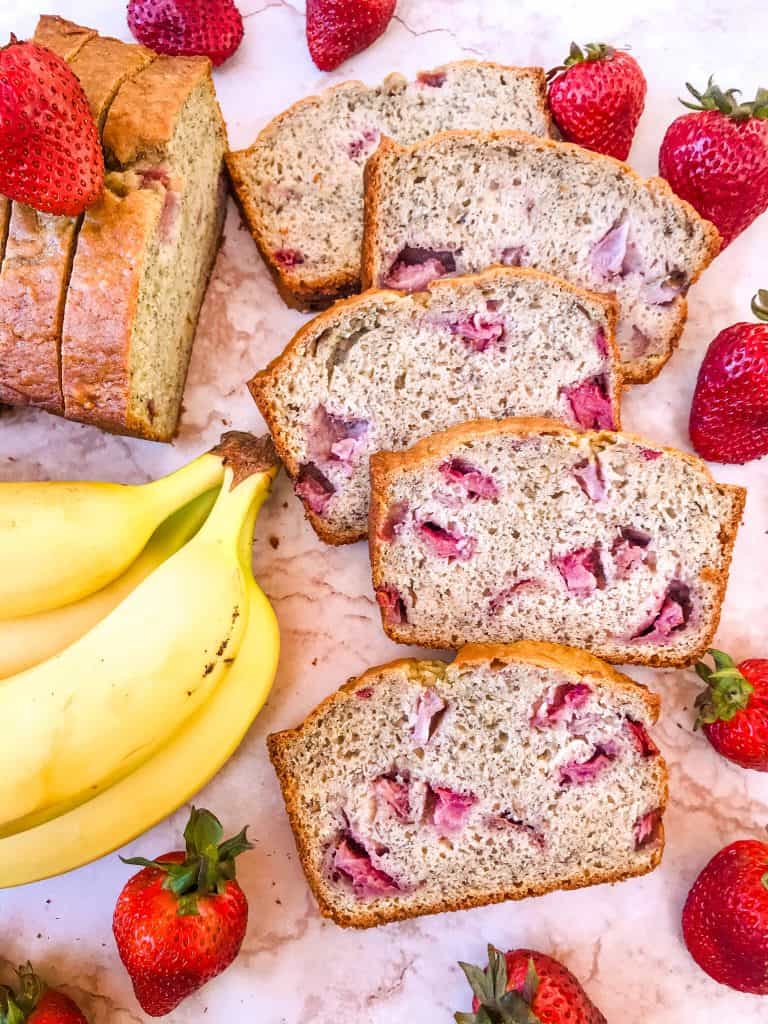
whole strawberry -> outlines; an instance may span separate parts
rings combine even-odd
[[[222,843],[222,825],[210,811],[193,809],[185,832],[186,852],[174,852],[152,861],[141,858],[129,858],[125,863],[143,865],[144,869],[130,879],[120,894],[114,911],[113,930],[120,957],[131,978],[136,996],[143,1010],[151,1016],[161,1016],[170,1012],[184,999],[227,968],[237,956],[246,932],[248,909],[246,897],[235,879],[235,857],[251,847],[244,831]]]
[[[364,50],[383,34],[393,16],[397,0],[306,0],[306,31],[309,50],[313,61],[320,70],[329,71],[334,69],[350,57]]]
[[[488,951],[488,966],[485,970],[468,964],[460,964],[471,986],[474,996],[472,1013],[455,1013],[456,1024],[606,1024],[606,1019],[590,1000],[573,974],[557,961],[547,955],[526,949],[519,949],[503,954],[490,945]]]
[[[768,454],[768,322],[768,291],[760,290],[752,301],[752,310],[761,323],[740,322],[725,329],[712,341],[700,367],[690,412],[689,431],[692,444],[700,456],[711,461],[740,464]]]
[[[161,54],[188,56],[202,55],[209,57],[214,65],[221,65],[239,48],[244,32],[242,16],[232,0],[128,0],[128,25],[134,36],[143,44]]]
[[[696,664],[696,672],[708,686],[694,701],[698,710],[696,727],[700,726],[714,748],[723,756],[743,767],[768,772],[768,659],[752,659],[744,661],[737,666],[730,656],[716,650],[709,650],[715,664],[714,672],[704,661]]]
[[[732,89],[723,92],[710,78],[707,90],[702,94],[687,83],[687,88],[697,102],[680,101],[694,112],[680,116],[669,127],[662,142],[659,157],[660,172],[679,196],[691,203],[701,215],[715,224],[722,237],[722,246],[726,246],[768,208],[768,89],[759,89],[753,102],[738,101],[739,90]]]
[[[569,56],[562,65],[548,72],[550,109],[563,138],[585,148],[625,160],[629,153],[637,125],[644,108],[647,86],[645,77],[637,61],[626,51],[618,50],[603,43],[589,43],[583,50],[572,42]]]
[[[30,42],[18,42],[12,35],[10,43],[0,50],[0,193],[44,212],[72,216],[78,215],[99,198],[103,190],[104,164],[98,131],[80,83],[64,60],[46,48]]]
[[[690,891],[682,915],[683,936],[689,952],[698,965],[715,980],[739,991],[760,995],[768,995],[768,844],[754,840],[744,840],[732,844],[720,851],[703,870]]]
[[[29,963],[18,970],[19,987],[17,992],[4,986],[0,986],[0,1024],[87,1024],[87,1020],[75,1003],[63,993],[47,987],[35,973]]]

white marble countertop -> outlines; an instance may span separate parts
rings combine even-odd
[[[457,960],[483,961],[486,943],[533,946],[560,957],[578,974],[611,1023],[765,1022],[768,1002],[719,987],[696,968],[680,940],[681,902],[698,871],[719,847],[740,837],[759,836],[768,822],[768,777],[740,770],[718,757],[691,727],[696,680],[692,672],[631,672],[663,694],[664,714],[656,735],[671,765],[671,805],[666,819],[668,844],[662,867],[644,879],[359,932],[343,931],[319,917],[301,873],[264,742],[267,732],[292,725],[347,677],[400,651],[383,636],[372,597],[365,547],[324,548],[304,522],[300,507],[283,477],[260,518],[255,548],[257,576],[275,605],[282,629],[284,656],[271,698],[236,756],[197,799],[220,815],[228,831],[248,822],[257,848],[240,861],[240,878],[250,900],[250,924],[242,952],[234,967],[166,1018],[175,1024],[243,1022],[258,1024],[400,1024],[444,1024],[469,1003]],[[713,71],[723,86],[739,85],[750,95],[764,75],[768,12],[763,0],[749,0],[737,10],[725,1],[653,0],[634,5],[585,0],[399,0],[397,18],[382,40],[332,74],[322,75],[310,62],[304,43],[303,2],[238,0],[246,19],[246,41],[216,78],[233,148],[247,145],[269,118],[302,96],[352,76],[375,82],[394,69],[408,73],[466,55],[551,67],[564,56],[571,38],[631,44],[649,79],[649,98],[631,158],[639,172],[652,175],[664,126],[682,110],[676,101],[686,79],[702,85]],[[205,304],[187,388],[181,434],[173,447],[117,438],[32,411],[3,411],[0,421],[0,479],[90,477],[139,482],[174,468],[211,445],[229,426],[260,431],[262,423],[244,385],[248,377],[279,351],[304,318],[279,301],[250,237],[231,206],[223,245]],[[0,894],[0,973],[28,958],[79,1001],[93,1024],[144,1022],[115,950],[110,930],[114,900],[130,871],[112,856],[63,877]],[[701,353],[717,330],[748,315],[749,299],[758,286],[767,287],[768,215],[726,251],[691,293],[691,315],[680,350],[658,380],[626,398],[624,425],[659,442],[688,446],[686,418]],[[768,653],[767,542],[768,460],[745,467],[714,468],[719,479],[749,486],[746,521],[739,537],[718,643],[739,658]],[[59,14],[129,39],[122,1],[54,0]],[[30,35],[36,19],[29,0],[0,0],[0,38]],[[129,846],[132,852],[153,856],[173,847],[188,813],[184,810]]]

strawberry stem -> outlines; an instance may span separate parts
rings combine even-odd
[[[33,1014],[46,987],[29,963],[18,968],[17,973],[19,984],[19,992],[15,994],[12,989],[6,986],[0,986],[0,1024],[24,1024]]]
[[[246,835],[247,827],[226,841],[222,841],[223,831],[221,823],[210,811],[193,807],[184,834],[187,855],[182,863],[148,859],[140,857],[120,859],[127,864],[156,868],[167,874],[163,885],[177,897],[178,902],[177,913],[181,916],[198,914],[198,899],[215,893],[222,894],[228,881],[234,880],[236,876],[235,859],[242,853],[253,848]]]
[[[723,91],[714,81],[714,76],[710,76],[706,90],[700,93],[691,83],[686,83],[687,90],[696,99],[696,103],[681,98],[680,102],[687,108],[696,111],[717,111],[735,121],[745,121],[752,118],[768,119],[768,89],[758,88],[754,101],[742,102],[739,98],[742,91],[734,88]]]
[[[461,967],[479,1004],[478,1013],[456,1013],[454,1017],[456,1024],[543,1024],[531,1008],[539,985],[539,978],[531,957],[522,991],[508,991],[508,977],[506,956],[489,944],[488,949],[488,965],[485,970],[473,965],[460,962]]]
[[[708,653],[715,663],[714,671],[703,661],[696,664],[695,671],[707,686],[697,697],[695,703],[698,712],[694,728],[719,721],[731,721],[737,713],[747,707],[753,688],[738,668],[730,656],[718,650],[710,649]]]
[[[759,320],[768,322],[768,290],[759,289],[753,298],[751,304],[751,309],[753,313]]]
[[[569,53],[562,64],[549,70],[545,78],[549,81],[561,72],[577,64],[594,62],[609,58],[615,53],[615,48],[605,43],[587,43],[583,49],[576,43],[572,41]]]

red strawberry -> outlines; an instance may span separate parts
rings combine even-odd
[[[350,57],[366,49],[385,31],[395,11],[396,0],[306,0],[306,30],[308,46],[312,59],[318,68],[325,71],[333,70]]]
[[[0,193],[45,212],[76,216],[97,200],[103,191],[104,164],[98,131],[81,85],[65,61],[48,49],[29,42],[19,42],[11,35],[11,43],[0,50]]]
[[[0,987],[0,1024],[87,1024],[86,1018],[74,1002],[63,993],[46,987],[29,964],[18,969],[19,989],[18,994],[5,986]]]
[[[606,1024],[606,1019],[590,1000],[573,974],[559,962],[544,954],[525,949],[519,949],[503,954],[490,945],[488,951],[489,964],[485,970],[468,964],[460,963],[474,993],[473,1013],[455,1013],[456,1024]]]
[[[170,1012],[184,999],[227,968],[237,956],[246,932],[248,909],[246,897],[235,879],[235,857],[251,847],[244,831],[223,843],[221,823],[209,811],[193,809],[185,831],[186,853],[177,851],[152,861],[141,858],[127,859],[125,863],[143,865],[144,869],[130,879],[119,896],[114,912],[113,929],[119,954],[131,978],[136,996],[143,1010],[151,1016],[161,1016]]]
[[[690,412],[689,431],[694,448],[704,458],[711,461],[740,464],[768,454],[768,324],[741,322],[722,330],[711,343],[700,368]],[[752,302],[752,311],[762,321],[768,321],[768,291],[760,290]]]
[[[731,657],[717,650],[709,650],[716,666],[714,672],[703,661],[696,664],[696,673],[707,683],[707,689],[696,698],[697,713],[696,728],[700,725],[713,747],[723,756],[743,767],[768,772],[768,659],[750,659],[736,665]]]
[[[739,991],[768,996],[768,844],[753,839],[733,843],[716,854],[699,876],[689,893],[682,915],[683,936],[690,954],[700,967],[715,980]]]
[[[209,57],[214,65],[222,65],[238,48],[243,38],[244,30],[242,17],[233,0],[128,0],[128,24],[132,33],[141,43],[161,54],[186,56],[203,55]]]
[[[628,52],[615,49],[603,43],[586,45],[583,51],[576,43],[572,43],[569,55],[563,65],[550,71],[549,102],[554,119],[564,138],[592,150],[625,160],[629,153],[637,125],[644,108],[647,86],[645,77],[637,61]]]
[[[707,90],[703,94],[686,84],[698,103],[680,102],[695,112],[680,116],[669,126],[661,145],[659,157],[660,172],[678,195],[692,204],[701,215],[715,224],[720,232],[724,248],[768,207],[768,89],[759,89],[753,102],[738,102],[739,90],[731,89],[723,93],[710,77]]]

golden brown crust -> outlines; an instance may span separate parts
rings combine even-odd
[[[620,403],[624,384],[615,332],[618,315],[618,308],[615,298],[609,294],[593,293],[547,273],[529,268],[518,268],[495,266],[481,272],[454,278],[444,278],[431,282],[425,292],[409,293],[387,289],[371,289],[366,292],[336,301],[332,307],[304,324],[288,343],[284,350],[263,369],[257,372],[248,383],[249,390],[267,424],[287,473],[294,481],[300,468],[289,449],[281,430],[278,413],[270,393],[277,377],[288,370],[289,361],[296,350],[309,338],[320,335],[341,313],[362,308],[375,301],[396,305],[404,301],[427,304],[431,292],[458,288],[474,283],[480,284],[499,275],[557,283],[560,288],[578,298],[597,304],[601,307],[607,322],[606,343],[611,353],[616,384],[613,408],[614,421],[620,425]],[[367,534],[352,530],[344,531],[332,529],[325,520],[305,505],[305,517],[323,542],[336,546],[353,543],[365,539]]]
[[[71,61],[88,41],[99,34],[95,30],[81,26],[58,16],[41,15],[34,34],[34,42],[51,50],[67,61]]]
[[[104,142],[105,156],[108,166],[122,168],[139,160],[155,158],[172,137],[184,104],[192,92],[207,80],[212,81],[210,61],[204,57],[170,57],[160,56],[134,78],[122,86],[110,110],[104,130]]]
[[[444,663],[402,659],[369,669],[360,676],[352,679],[322,701],[297,728],[269,735],[267,739],[268,751],[280,785],[302,868],[322,915],[343,927],[366,928],[414,918],[425,914],[449,912],[542,895],[559,890],[572,890],[596,884],[619,882],[651,872],[661,861],[665,843],[664,824],[660,821],[657,842],[648,863],[630,866],[624,871],[582,871],[549,885],[535,885],[487,894],[469,893],[463,898],[454,900],[446,898],[373,908],[361,905],[350,912],[335,906],[326,899],[323,880],[312,859],[299,802],[298,786],[292,774],[289,759],[291,745],[299,740],[302,732],[332,704],[349,699],[358,689],[375,685],[380,675],[401,669],[408,672],[420,666],[422,670],[411,677],[426,688],[436,682]],[[460,666],[495,662],[522,662],[540,667],[560,669],[580,677],[588,676],[620,691],[638,696],[643,701],[653,724],[658,720],[660,700],[656,694],[584,651],[555,644],[522,641],[510,645],[490,644],[469,645],[458,651],[453,663]],[[668,770],[663,758],[658,758],[662,791],[659,809],[663,814],[668,801]],[[432,681],[423,670],[434,665],[437,671]]]
[[[600,658],[613,663],[635,664],[653,667],[683,667],[701,658],[710,646],[718,626],[727,587],[733,550],[746,499],[746,489],[735,485],[717,483],[706,464],[696,456],[670,446],[656,445],[637,435],[625,432],[599,431],[576,431],[561,422],[547,418],[529,417],[500,420],[479,420],[460,424],[440,433],[426,437],[407,450],[399,452],[381,452],[373,454],[370,461],[371,495],[369,518],[369,550],[374,590],[384,583],[377,536],[387,515],[387,489],[390,475],[408,467],[412,468],[446,455],[465,440],[481,438],[485,436],[568,436],[577,441],[586,436],[596,441],[617,439],[671,453],[692,465],[723,494],[731,499],[731,515],[721,528],[722,547],[719,567],[705,569],[701,576],[716,585],[714,597],[715,611],[697,647],[686,654],[663,651],[622,649],[618,651],[596,650]],[[395,642],[409,644],[416,642],[411,636],[386,623],[382,612],[382,629]],[[425,648],[444,649],[446,644],[430,637],[419,637],[418,644]]]
[[[364,179],[364,228],[362,252],[361,281],[363,289],[374,286],[381,269],[376,266],[379,209],[385,158],[390,153],[421,152],[437,147],[446,140],[468,138],[490,142],[507,140],[533,144],[541,150],[555,151],[564,149],[576,152],[582,159],[611,164],[625,175],[665,200],[673,202],[686,216],[701,221],[706,238],[704,253],[689,282],[689,286],[694,284],[721,249],[721,237],[715,225],[701,217],[691,204],[677,196],[665,180],[655,177],[644,179],[627,164],[612,157],[586,150],[573,144],[539,137],[518,131],[482,132],[459,130],[441,133],[415,145],[403,146],[388,138],[382,138],[379,147],[366,163]],[[624,372],[626,384],[646,383],[656,377],[676,349],[685,325],[687,314],[687,302],[683,296],[677,306],[677,318],[671,330],[667,350],[664,354],[626,364]]]
[[[58,217],[40,213],[20,203],[14,203],[0,280],[0,400],[19,405],[35,405],[61,415],[64,409],[60,378],[60,346],[65,297],[81,218]],[[154,60],[154,54],[147,49],[110,38],[86,35],[91,31],[84,28],[85,42],[70,60],[70,66],[80,81],[97,125],[101,129],[110,105],[122,82]],[[69,41],[75,33],[67,31],[63,37]]]
[[[241,163],[245,165],[252,151],[279,132],[283,122],[293,117],[298,110],[312,106],[329,94],[356,88],[368,88],[362,81],[350,80],[330,87],[321,93],[302,98],[274,118],[265,126],[251,145],[245,149],[228,153],[225,159],[236,199],[260,253],[281,297],[288,306],[303,311],[323,311],[336,300],[361,291],[360,273],[354,272],[337,272],[309,278],[299,276],[276,261],[265,237],[257,197],[251,195],[245,178],[240,169]],[[446,68],[482,65],[532,78],[537,84],[539,96],[538,109],[546,121],[550,134],[552,130],[552,120],[546,101],[546,75],[541,67],[515,67],[492,62],[465,60],[449,63],[419,74],[438,73]],[[381,85],[396,84],[407,81],[401,76],[394,74],[387,77]]]
[[[128,410],[130,390],[130,340],[137,302],[142,265],[148,250],[148,241],[155,233],[163,209],[163,196],[150,189],[136,190],[121,198],[107,188],[99,202],[90,209],[81,230],[67,298],[62,337],[62,378],[66,416],[116,432],[131,432],[137,425],[131,423]],[[98,320],[98,346],[93,344],[95,316]],[[100,299],[104,295],[110,296],[108,304]]]

